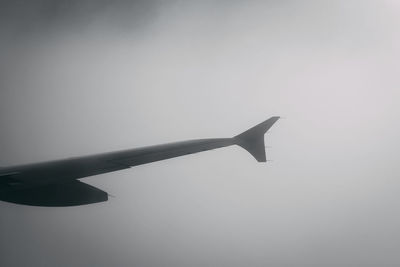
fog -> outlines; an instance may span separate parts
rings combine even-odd
[[[0,266],[7,266],[367,266],[396,266],[400,265],[399,198],[400,187],[398,158],[400,129],[398,121],[400,92],[399,87],[400,4],[393,0],[305,1],[3,1],[0,7],[0,166],[15,165],[197,138],[231,137],[272,116],[284,116],[266,136],[268,163],[258,163],[240,147],[230,147],[149,164],[122,171],[81,179],[113,195],[108,202],[78,207],[58,208],[31,207],[0,202]]]

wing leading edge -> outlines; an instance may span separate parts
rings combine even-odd
[[[266,162],[264,135],[280,117],[272,117],[267,120],[232,138],[224,138],[202,139],[185,141],[153,146],[106,153],[33,164],[9,167],[0,169],[0,200],[20,204],[40,206],[72,206],[107,201],[108,197],[107,193],[77,180],[86,177],[120,170],[143,164],[200,152],[233,145],[237,145],[248,151],[258,162]]]

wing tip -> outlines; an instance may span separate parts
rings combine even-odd
[[[246,150],[259,162],[266,162],[266,156],[264,138],[265,133],[272,127],[274,123],[280,119],[280,116],[273,116],[266,120],[249,129],[238,135],[234,137],[235,143],[240,146]]]

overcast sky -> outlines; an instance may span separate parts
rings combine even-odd
[[[79,207],[57,208],[30,207],[0,202],[0,266],[137,266],[141,267],[220,266],[400,266],[400,260],[400,166],[398,162],[400,127],[399,119],[400,79],[400,2],[393,0],[364,0],[328,1],[306,0],[302,1],[29,1],[1,1],[0,10],[0,166],[29,163],[196,138],[231,137],[272,116],[284,116],[266,136],[267,156],[272,162],[258,163],[240,147],[230,147],[141,166],[118,172],[91,177],[82,180],[113,195],[108,202]]]

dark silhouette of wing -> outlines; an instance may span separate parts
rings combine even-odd
[[[271,117],[271,118],[232,138],[200,139],[119,151],[40,163],[9,167],[0,169],[0,200],[21,204],[41,206],[67,206],[80,205],[105,201],[109,198],[107,193],[76,180],[85,177],[126,169],[134,166],[218,148],[234,145],[238,145],[248,151],[258,162],[266,162],[264,135],[280,117]]]

